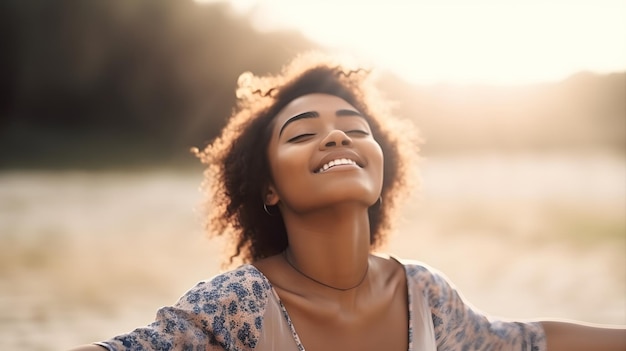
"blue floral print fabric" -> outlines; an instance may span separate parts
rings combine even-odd
[[[266,277],[252,265],[243,265],[236,269],[219,275],[210,280],[201,282],[189,291],[173,306],[161,308],[157,313],[155,321],[150,325],[96,344],[113,351],[172,350],[196,351],[203,350],[258,350],[263,337],[266,312],[269,304],[277,302],[282,313],[271,314],[272,318],[283,318],[279,322],[285,324],[291,333],[281,333],[280,338],[289,338],[294,350],[304,350],[287,312]],[[409,298],[409,351],[413,350],[414,345],[433,345],[432,349],[449,351],[484,350],[541,351],[546,349],[544,332],[540,323],[492,320],[474,310],[464,302],[452,285],[438,272],[416,262],[403,263],[406,272]],[[432,333],[413,333],[416,325],[413,309],[419,310],[418,305],[425,306],[426,321]],[[434,340],[412,340],[417,336],[431,335]]]

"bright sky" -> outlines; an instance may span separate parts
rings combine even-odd
[[[573,73],[584,70],[602,73],[626,70],[626,0],[397,0],[372,1],[362,0],[328,0],[306,1],[284,0],[232,0],[231,3],[238,13],[252,15],[254,26],[265,31],[287,28],[295,28],[314,41],[339,49],[391,70],[416,83],[433,83],[438,82],[469,83],[519,84],[563,79]],[[196,0],[202,2],[217,0]]]

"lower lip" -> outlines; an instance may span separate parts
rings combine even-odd
[[[356,165],[337,165],[339,166],[334,166],[324,171],[322,171],[315,174],[322,174],[335,171],[345,171],[349,170],[360,169],[360,167]]]

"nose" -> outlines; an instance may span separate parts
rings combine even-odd
[[[350,146],[352,143],[352,141],[343,131],[335,129],[328,133],[325,138],[322,139],[320,143],[320,149],[324,149],[332,147],[341,146]]]

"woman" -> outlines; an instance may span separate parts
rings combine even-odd
[[[240,79],[238,108],[219,138],[198,155],[207,166],[205,187],[211,200],[207,207],[210,233],[233,236],[235,246],[231,261],[238,258],[244,265],[199,284],[184,295],[176,305],[159,310],[156,321],[148,326],[97,344],[80,347],[75,350],[250,350],[566,350],[625,350],[626,332],[624,328],[595,327],[572,323],[541,321],[516,322],[491,320],[471,308],[440,273],[421,264],[372,253],[391,229],[392,215],[408,185],[411,156],[407,151],[416,149],[404,135],[392,131],[389,114],[366,81],[367,71],[351,71],[312,55],[305,55],[296,60],[277,77],[258,78],[246,73]]]

